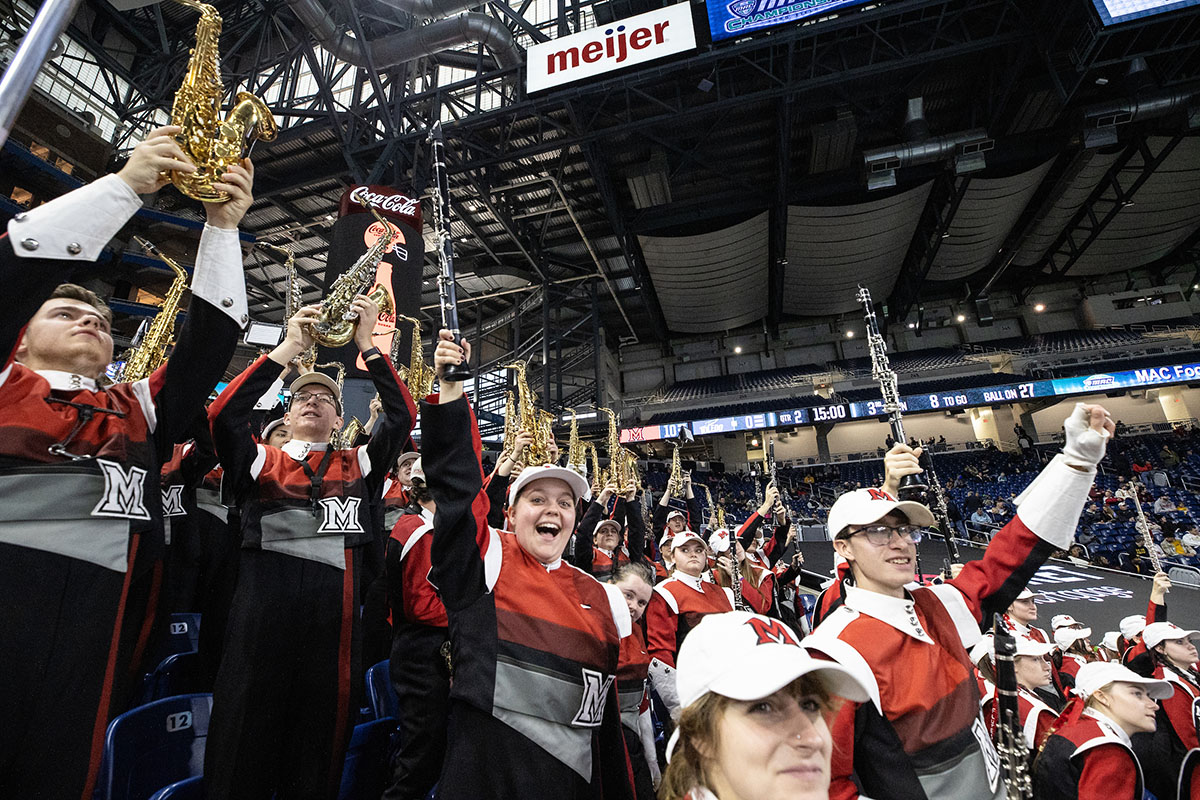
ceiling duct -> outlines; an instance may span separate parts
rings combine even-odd
[[[986,168],[985,153],[993,149],[995,144],[984,129],[974,129],[936,137],[930,136],[930,128],[925,118],[922,97],[908,100],[905,123],[902,130],[906,142],[900,145],[873,149],[864,152],[863,157],[868,173],[868,190],[875,190],[897,186],[896,169],[953,160],[956,174],[966,174]]]
[[[506,68],[519,65],[522,60],[521,52],[508,29],[496,19],[481,13],[469,13],[423,25],[404,32],[385,36],[364,43],[349,35],[335,21],[319,0],[287,0],[288,5],[323,48],[341,60],[360,68],[386,69],[418,58],[434,55],[465,44],[482,44],[493,54],[499,67]]]
[[[481,5],[480,0],[379,0],[382,4],[422,19],[439,19]]]
[[[1129,97],[1114,101],[1089,106],[1084,109],[1084,145],[1089,149],[1115,145],[1119,140],[1117,126],[1166,116],[1179,110],[1187,114],[1189,128],[1193,128],[1200,124],[1200,117],[1198,113],[1200,92],[1195,85],[1165,90],[1159,89],[1143,58],[1135,58],[1131,63],[1125,82],[1131,91]]]

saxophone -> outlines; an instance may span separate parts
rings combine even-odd
[[[393,343],[391,356],[399,377],[406,383],[413,398],[424,398],[432,393],[435,371],[423,361],[422,330],[418,319],[401,314],[396,314],[397,320],[405,320],[412,324],[410,359],[408,366],[400,365],[397,360],[399,336],[398,330],[393,336]]]
[[[353,339],[357,325],[357,313],[350,307],[356,296],[364,292],[374,279],[378,265],[391,243],[391,226],[366,200],[358,199],[360,203],[366,207],[384,227],[384,232],[370,248],[344,273],[338,276],[330,288],[330,293],[322,302],[320,318],[312,327],[312,334],[316,343],[331,348],[343,347]],[[378,305],[382,314],[390,313],[395,309],[387,289],[380,284],[367,294]]]
[[[175,325],[183,292],[187,287],[188,276],[184,269],[172,259],[163,254],[151,242],[136,236],[135,240],[151,256],[159,258],[174,271],[175,276],[161,307],[138,344],[126,352],[120,378],[121,382],[135,382],[149,377],[166,359],[166,351],[172,343]]]
[[[676,498],[684,498],[683,480],[679,445],[675,445],[673,452],[669,480],[674,488],[671,490],[671,497]],[[711,495],[709,498],[711,508]]]
[[[258,245],[275,253],[285,258],[286,286],[285,308],[284,319],[285,325],[303,305],[303,292],[295,265],[295,254],[289,249],[259,240]],[[316,362],[316,347],[312,346],[302,354],[299,359],[301,364],[311,369]]]
[[[627,471],[627,461],[620,443],[619,428],[616,415],[610,408],[600,408],[608,417],[608,429],[607,446],[609,454],[609,468],[601,483],[601,489],[608,483],[615,483],[619,490],[625,488],[629,482]]]
[[[336,429],[331,432],[329,444],[334,449],[343,449],[351,447],[354,441],[362,431],[364,426],[356,417],[352,417],[348,423],[340,430]],[[340,397],[344,388],[345,366],[340,362],[329,362],[315,365],[315,369],[334,368],[337,374],[336,381]],[[344,395],[341,400],[344,410]]]
[[[567,459],[567,467],[585,476],[587,472],[586,461],[586,448],[580,437],[575,409],[567,409],[571,415],[571,421]]]
[[[524,430],[533,435],[533,441],[525,449],[520,460],[523,466],[542,466],[551,461],[549,443],[546,437],[546,428],[540,410],[537,406],[535,397],[527,381],[527,363],[522,361],[506,365],[503,369],[514,369],[517,373],[515,381],[517,390],[518,420],[517,431]]]
[[[234,106],[224,120],[220,120],[220,101],[223,94],[218,46],[223,21],[214,6],[195,0],[175,0],[200,12],[196,33],[196,46],[190,51],[187,74],[173,101],[171,124],[182,128],[176,139],[197,168],[194,173],[171,171],[172,183],[184,194],[194,199],[207,202],[226,202],[230,195],[212,188],[213,181],[219,182],[223,174],[247,155],[253,140],[273,141],[278,133],[277,123],[263,101],[249,92],[238,92]]]

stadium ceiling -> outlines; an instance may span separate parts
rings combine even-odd
[[[863,279],[898,319],[920,299],[977,297],[996,288],[1022,288],[1144,267],[1163,281],[1182,269],[1190,285],[1200,251],[1200,18],[1196,8],[1104,29],[1089,0],[896,0],[867,5],[809,24],[784,26],[615,74],[527,96],[520,62],[528,45],[653,8],[652,0],[496,0],[471,11],[469,44],[389,65],[408,32],[439,25],[438,18],[470,8],[466,0],[218,0],[225,22],[221,45],[226,91],[248,90],[267,99],[283,128],[277,141],[256,148],[256,200],[244,230],[295,250],[315,298],[339,196],[353,182],[381,183],[423,191],[429,181],[425,129],[435,117],[445,122],[464,329],[489,335],[520,311],[552,307],[560,331],[595,312],[609,341],[662,341],[673,335],[853,311],[853,285]],[[168,2],[120,10],[107,0],[89,0],[68,32],[106,73],[131,85],[110,98],[127,140],[167,109],[183,77],[196,19],[193,10]],[[251,274],[253,314],[269,320],[282,314],[283,271],[263,256]],[[436,268],[428,245],[424,313],[436,319]],[[162,210],[189,214],[186,199],[164,193]],[[498,336],[495,345],[515,348],[522,343]]]

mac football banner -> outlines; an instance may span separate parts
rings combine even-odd
[[[375,285],[382,285],[391,296],[394,308],[400,313],[415,317],[419,306],[424,247],[419,199],[391,187],[357,185],[346,190],[341,199],[338,219],[333,225],[323,288],[326,294],[338,276],[344,273],[384,235],[390,235],[392,240],[376,270],[374,278],[363,292],[368,293]],[[352,341],[340,350],[330,351],[321,348],[320,361],[341,361],[348,369],[348,375],[367,377],[366,366]],[[381,314],[374,331],[382,334],[395,328],[395,314]],[[375,344],[385,354],[389,352],[392,338],[390,334],[376,337]],[[366,200],[388,223],[388,231],[359,201]]]
[[[714,41],[749,34],[759,30],[808,18],[829,14],[845,8],[867,4],[871,0],[707,0],[711,36]]]
[[[696,45],[690,3],[681,2],[676,4],[585,31],[531,46],[527,49],[527,92],[534,92],[694,49]]]

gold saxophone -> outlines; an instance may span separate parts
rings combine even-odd
[[[520,461],[525,467],[546,465],[551,461],[552,431],[547,439],[547,427],[541,411],[537,405],[535,396],[527,381],[527,363],[522,361],[506,365],[503,369],[514,369],[517,373],[515,382],[517,391],[517,431],[524,430],[533,435],[533,441],[524,450]]]
[[[330,288],[330,293],[322,302],[320,318],[312,327],[312,334],[317,344],[332,348],[342,347],[354,339],[358,318],[351,305],[357,295],[362,294],[375,278],[378,265],[391,242],[391,226],[366,200],[358,199],[360,203],[368,209],[383,226],[383,233],[371,247],[344,273],[338,276]],[[394,309],[389,292],[381,285],[377,285],[366,295],[378,304],[381,314],[391,313]]]
[[[175,276],[159,311],[150,324],[138,345],[127,352],[124,357],[125,363],[119,379],[123,382],[134,382],[149,377],[166,359],[166,351],[173,341],[174,329],[183,293],[187,286],[188,277],[186,271],[176,262],[162,253],[151,242],[136,236],[135,240],[150,255],[163,261],[174,271]]]
[[[227,170],[245,157],[253,140],[273,141],[279,131],[272,114],[261,99],[248,92],[238,92],[234,106],[224,120],[219,119],[222,90],[218,44],[223,21],[214,6],[195,0],[174,0],[200,12],[196,33],[196,46],[190,51],[187,74],[174,99],[170,123],[182,127],[176,138],[197,169],[192,173],[171,171],[172,182],[184,194],[194,199],[209,202],[226,202],[230,195],[212,187]]]
[[[503,445],[501,457],[511,457],[514,450],[518,427],[515,400],[513,392],[508,391],[504,419]]]
[[[586,462],[586,447],[580,438],[575,408],[567,409],[571,415],[567,461],[567,467],[585,476],[587,471]]]
[[[435,376],[435,371],[423,361],[422,328],[418,319],[397,313],[395,319],[409,321],[412,325],[410,358],[408,367],[397,363],[399,331],[394,332],[391,356],[398,375],[407,385],[412,397],[419,400],[426,397],[432,393]]]
[[[629,463],[626,454],[620,443],[619,426],[615,412],[610,409],[603,407],[599,409],[608,416],[608,428],[607,445],[609,453],[609,466],[607,472],[603,474],[600,483],[601,488],[610,483],[616,484],[619,490],[623,491],[630,484]]]
[[[673,450],[671,470],[669,479],[672,483],[673,488],[671,492],[671,497],[678,498],[683,498],[685,494],[683,486],[683,480],[679,445],[675,445]]]
[[[286,284],[285,311],[284,319],[285,325],[303,305],[303,292],[295,265],[295,254],[289,249],[263,241],[257,241],[258,245],[275,253],[285,258]],[[316,362],[316,347],[312,346],[299,356],[299,361],[306,368],[311,369]]]

